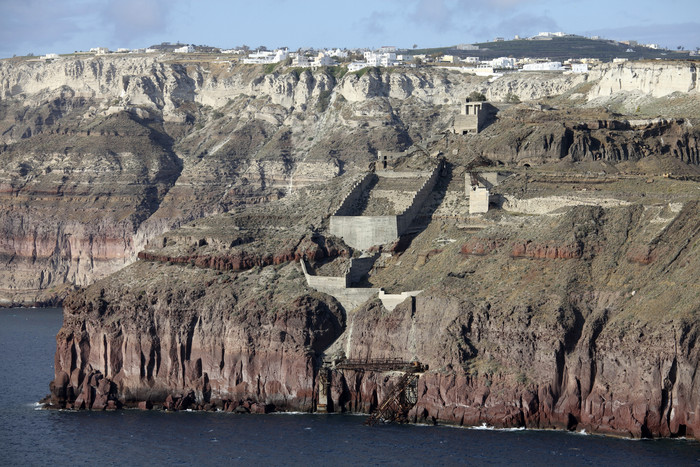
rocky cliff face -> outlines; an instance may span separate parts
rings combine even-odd
[[[588,99],[594,99],[611,96],[617,93],[623,92],[649,95],[653,97],[663,97],[675,93],[696,93],[700,90],[698,86],[697,65],[692,62],[627,62],[616,64],[606,64],[591,73],[590,79],[598,81],[588,95]]]
[[[617,207],[577,206],[536,214],[501,211],[483,219],[478,231],[435,219],[406,247],[380,260],[368,280],[391,291],[426,289],[413,302],[409,299],[390,312],[374,299],[354,311],[342,310],[334,298],[308,291],[293,254],[265,266],[179,262],[178,251],[212,257],[235,254],[249,257],[300,235],[311,221],[323,233],[324,219],[311,219],[333,208],[322,203],[324,189],[300,191],[296,196],[230,217],[216,216],[166,235],[149,249],[151,256],[72,296],[66,303],[65,323],[57,338],[56,375],[52,388],[54,404],[101,409],[104,404],[176,407],[191,406],[245,411],[312,410],[316,401],[321,360],[341,353],[352,359],[394,358],[419,360],[431,368],[418,381],[418,402],[409,415],[412,420],[469,425],[517,426],[574,429],[628,436],[696,436],[700,430],[697,372],[698,252],[700,212],[697,201],[662,203],[672,183],[693,199],[694,182],[666,182],[667,186],[655,186],[649,204],[623,203]],[[329,375],[331,408],[337,411],[370,412],[387,394],[398,374],[333,370]],[[318,234],[297,243],[309,258],[328,262],[330,239]],[[520,190],[517,178],[503,186],[504,194]],[[282,221],[284,212],[305,213],[302,218]],[[453,181],[447,179],[437,188],[450,190]],[[620,180],[618,190],[631,190],[626,180]],[[329,184],[326,195],[344,188]],[[538,193],[541,185],[532,180],[530,190]],[[307,201],[320,209],[304,209]]]
[[[287,288],[286,278],[292,271],[286,267],[270,275],[273,270],[268,269],[262,275],[248,274],[233,276],[191,268],[189,283],[172,284],[159,270],[169,267],[150,263],[140,263],[128,271],[129,278],[139,269],[146,276],[154,277],[155,281],[140,281],[138,294],[111,295],[117,290],[100,288],[97,296],[75,296],[65,303],[65,325],[57,337],[59,348],[56,358],[57,375],[54,390],[57,395],[65,394],[72,408],[93,408],[90,385],[96,374],[110,381],[112,390],[107,393],[107,400],[119,400],[127,404],[143,401],[164,403],[169,396],[178,400],[192,393],[192,402],[200,407],[213,402],[222,408],[225,402],[251,399],[260,404],[291,410],[311,410],[313,406],[315,361],[321,351],[343,331],[344,317],[337,305],[327,303],[314,294],[302,291],[294,298],[285,293],[274,293],[274,287]],[[240,282],[257,282],[256,287],[244,286]]]
[[[514,74],[492,80],[434,68],[345,74],[333,69],[309,71],[242,66],[219,59],[185,61],[168,56],[62,59],[49,63],[14,60],[0,61],[0,261],[0,299],[4,304],[59,301],[70,287],[78,287],[66,300],[64,325],[58,335],[51,403],[63,407],[102,409],[126,405],[211,408],[242,411],[313,410],[322,359],[343,353],[350,358],[417,358],[431,368],[419,378],[418,402],[409,416],[416,421],[579,429],[635,436],[697,436],[700,431],[697,373],[698,255],[698,144],[695,64],[614,64],[586,75]],[[364,284],[391,292],[424,290],[389,313],[377,300],[347,311],[332,297],[309,290],[296,263],[302,257],[337,270],[336,258],[358,254],[328,234],[328,216],[379,151],[407,152],[396,161],[401,170],[425,170],[441,154],[446,160],[444,174],[414,226],[418,234],[386,247]],[[369,411],[386,395],[397,374],[332,370],[330,374],[331,406],[336,410]],[[515,174],[492,192],[495,211],[477,218],[470,215],[464,193],[465,175],[478,166],[498,166]],[[499,111],[478,135],[445,134],[465,97],[474,90],[489,96]],[[526,103],[498,103],[515,95]]]
[[[448,128],[464,97],[477,90],[496,102],[514,94],[526,101],[562,96],[561,105],[570,106],[575,95],[594,99],[634,89],[651,97],[677,91],[693,94],[692,64],[628,64],[605,68],[591,75],[511,74],[494,81],[446,70],[428,69],[343,74],[332,70],[303,71],[280,69],[266,74],[261,67],[243,66],[221,59],[184,60],[170,56],[60,58],[54,61],[3,60],[0,64],[0,179],[2,240],[0,255],[5,266],[0,282],[0,301],[5,304],[60,300],[67,286],[85,285],[131,263],[148,239],[191,220],[279,198],[299,188],[366,167],[379,150],[402,151]],[[578,116],[522,117],[523,107],[501,113],[481,138],[465,139],[460,154],[530,165],[556,159],[621,161],[642,159],[650,154],[667,154],[697,164],[697,135],[686,119],[610,132],[610,113],[590,111],[599,126],[580,122]],[[617,87],[606,84],[617,80],[625,84]]]
[[[482,231],[458,257],[456,246],[443,251],[430,262],[451,261],[456,267],[428,263],[419,273],[424,277],[428,269],[443,274],[436,285],[416,298],[415,308],[406,302],[390,313],[383,311],[379,302],[369,303],[349,317],[346,333],[335,345],[352,358],[418,358],[432,367],[419,381],[418,402],[411,414],[416,421],[435,420],[459,424],[581,429],[632,436],[698,436],[699,424],[696,370],[698,365],[697,337],[698,289],[691,277],[697,269],[698,207],[694,202],[676,213],[642,206],[610,209],[579,208],[539,229],[530,224],[526,243],[502,230],[495,238]],[[387,394],[383,376],[345,372],[334,373],[333,400],[337,407],[366,410]],[[571,241],[563,235],[570,225],[575,226]],[[641,250],[658,252],[652,261],[648,255],[638,256]],[[401,261],[411,261],[406,253]],[[478,244],[492,247],[475,249]]]

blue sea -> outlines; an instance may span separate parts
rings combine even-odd
[[[62,323],[61,309],[0,309],[0,465],[26,466],[63,465],[330,465],[611,465],[700,465],[700,443],[690,440],[632,440],[557,431],[468,429],[436,426],[387,425],[370,427],[363,426],[364,417],[335,414],[321,415],[297,414],[244,415],[238,414],[186,412],[182,413],[145,412],[130,410],[114,412],[77,412],[40,410],[36,403],[48,393],[48,383],[52,379],[55,336]]]

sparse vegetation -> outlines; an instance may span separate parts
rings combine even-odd
[[[474,102],[479,102],[486,101],[486,96],[480,92],[476,91],[472,91],[468,96],[468,100]]]
[[[515,94],[511,92],[510,92],[506,95],[505,100],[506,103],[511,103],[516,104],[521,102],[520,97]]]
[[[320,92],[317,104],[316,105],[316,110],[319,112],[325,112],[328,107],[332,93],[332,90],[325,90]]]

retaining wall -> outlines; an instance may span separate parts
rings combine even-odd
[[[350,191],[342,201],[333,216],[344,216],[353,215],[354,207],[367,187],[377,176],[373,173],[367,173],[351,187]]]
[[[342,238],[346,244],[354,248],[365,250],[375,245],[380,245],[392,242],[398,238],[399,234],[397,220],[397,216],[332,216],[330,219],[330,232],[334,235]]]
[[[399,172],[403,178],[419,175],[430,174],[430,175],[413,197],[409,207],[402,213],[397,216],[358,216],[348,215],[367,186],[376,175],[370,173],[354,185],[350,193],[343,201],[340,207],[330,219],[330,233],[343,239],[346,244],[354,248],[365,250],[373,246],[391,243],[407,232],[410,225],[420,211],[425,201],[433,190],[442,169],[442,160],[432,171],[423,173]],[[386,176],[383,172],[381,176]]]
[[[375,296],[381,290],[378,288],[350,288],[348,283],[352,273],[352,265],[350,273],[343,277],[317,276],[309,274],[303,258],[300,262],[308,286],[318,291],[332,296],[338,300],[345,310],[348,312],[358,307]],[[362,267],[366,267],[367,261],[359,261],[356,274],[358,274]],[[361,260],[372,259],[372,265],[375,258],[361,258]]]
[[[401,235],[405,234],[412,222],[421,210],[424,203],[433,190],[438,179],[443,166],[441,161],[433,170],[429,177],[415,195],[411,204],[406,210],[397,217],[398,234]]]
[[[410,297],[414,297],[423,291],[421,290],[417,291],[413,291],[403,292],[400,294],[386,294],[383,290],[379,290],[378,297],[382,302],[383,306],[389,311],[393,311],[395,307],[399,304],[403,302]]]

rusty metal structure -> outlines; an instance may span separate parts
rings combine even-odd
[[[393,371],[415,372],[414,370],[419,367],[422,369],[422,365],[418,362],[410,362],[400,359],[384,358],[386,359],[343,359],[335,364],[335,368],[339,370],[370,371],[376,372]]]
[[[417,361],[407,361],[400,359],[385,358],[381,359],[349,359],[343,358],[332,363],[326,362],[336,370],[343,370],[379,372],[397,371],[403,373],[399,380],[389,388],[388,395],[369,416],[365,423],[367,425],[374,425],[379,422],[387,422],[406,423],[409,410],[417,404],[417,384],[420,374],[429,368]]]
[[[408,422],[408,413],[413,406],[417,403],[417,381],[420,375],[416,373],[405,373],[397,383],[390,388],[388,396],[370,415],[363,424],[371,426],[380,422],[391,423],[391,422],[402,423]]]

